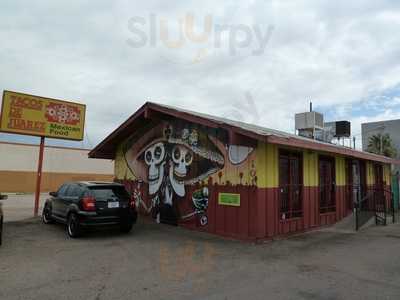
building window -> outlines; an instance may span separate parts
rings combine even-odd
[[[302,154],[300,153],[281,150],[279,156],[279,205],[280,219],[282,220],[300,217],[304,216],[303,215],[302,190],[303,183],[302,178]]]
[[[334,158],[330,157],[321,156],[319,159],[319,201],[320,213],[336,212],[335,186],[335,162]]]

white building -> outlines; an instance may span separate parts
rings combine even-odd
[[[85,149],[45,146],[44,156],[42,180],[42,191],[50,191],[57,190],[62,183],[69,181],[97,180],[102,181],[112,181],[114,177],[114,162],[110,160],[95,160],[87,158],[89,150]],[[30,193],[35,191],[39,151],[39,146],[35,145],[15,143],[0,142],[0,192],[13,192]]]

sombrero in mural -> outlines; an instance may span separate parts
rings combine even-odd
[[[205,130],[201,130],[196,126],[190,126],[186,123],[182,122],[162,122],[157,126],[139,135],[133,136],[126,144],[124,148],[125,159],[128,166],[135,176],[146,182],[152,181],[163,172],[166,172],[164,168],[172,167],[175,179],[187,184],[191,184],[202,180],[224,167],[225,161],[224,156]]]

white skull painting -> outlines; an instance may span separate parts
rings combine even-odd
[[[188,168],[191,164],[193,160],[193,155],[191,151],[187,148],[183,146],[179,145],[176,145],[172,150],[172,159],[174,163],[174,174],[178,177],[183,178],[187,175],[188,169]]]
[[[184,146],[180,145],[175,145],[172,150],[172,161],[170,169],[170,181],[173,188],[176,194],[181,197],[185,196],[185,185],[184,180],[188,172],[188,167],[192,164],[193,160],[193,152]]]
[[[148,167],[149,192],[150,196],[151,195],[155,194],[159,189],[163,180],[164,174],[164,170],[165,160],[164,162],[165,154],[165,147],[163,143],[156,143],[150,147],[146,150],[144,155],[144,159]]]

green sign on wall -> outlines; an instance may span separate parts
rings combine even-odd
[[[221,205],[234,206],[239,207],[240,205],[240,194],[226,193],[219,193],[218,198],[218,204]]]

